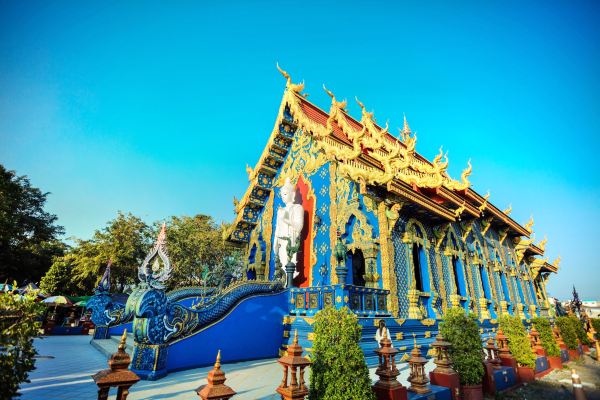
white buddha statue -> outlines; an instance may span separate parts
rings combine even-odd
[[[290,179],[286,178],[285,182],[280,191],[280,195],[286,207],[279,207],[277,211],[277,215],[275,233],[275,250],[278,254],[281,265],[285,272],[285,267],[289,261],[287,250],[288,242],[285,238],[290,238],[290,246],[294,246],[299,241],[304,222],[304,211],[301,204],[295,204],[296,191],[295,186],[291,184]],[[291,261],[295,264],[297,260],[296,254],[294,254]],[[299,273],[298,271],[294,271],[294,279]]]

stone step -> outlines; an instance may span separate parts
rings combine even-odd
[[[99,351],[106,356],[107,360],[113,353],[117,352],[121,337],[120,335],[114,335],[107,339],[92,339],[90,342],[91,345]],[[132,334],[128,332],[126,342],[126,353],[127,351],[131,356],[134,344],[134,339]]]

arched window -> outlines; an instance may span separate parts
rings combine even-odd
[[[361,250],[357,249],[352,253],[350,254],[352,262],[352,284],[356,286],[365,286],[365,261],[364,256]]]
[[[412,257],[414,269],[414,276],[416,288],[417,290],[422,291],[424,290],[422,277],[421,270],[421,252],[417,243],[413,243],[412,248]]]

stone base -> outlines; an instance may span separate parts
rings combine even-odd
[[[573,350],[569,349],[568,352],[570,362],[571,361],[573,361],[579,359],[580,355],[578,350]]]
[[[168,354],[168,345],[164,344],[158,345],[148,345],[137,343],[135,343],[131,359],[132,361],[130,367],[131,371],[135,372],[141,379],[148,380],[157,380],[167,375],[166,362]]]
[[[560,356],[562,363],[567,363],[569,360],[569,354],[567,349],[561,349],[560,352]]]
[[[535,371],[533,368],[525,367],[518,367],[517,371],[517,375],[521,383],[529,383],[534,381],[535,379]]]
[[[93,340],[94,339],[108,339],[110,338],[109,327],[107,326],[96,326],[94,332]]]
[[[536,359],[536,364],[535,371],[536,375],[544,372],[545,371],[549,369],[549,364],[546,356],[538,356]]]
[[[141,370],[131,369],[131,371],[138,375],[141,379],[146,380],[152,381],[160,379],[166,376],[167,376],[168,373],[166,369],[159,370],[153,371]]]
[[[448,388],[435,385],[428,385],[429,389],[431,389],[431,392],[424,394],[419,394],[409,391],[408,392],[408,399],[411,400],[453,400],[449,389]]]
[[[447,373],[435,372],[435,370],[429,373],[430,381],[432,385],[442,386],[450,389],[452,400],[461,400],[460,383],[460,378],[457,372]]]
[[[518,380],[516,375],[516,371],[511,367],[501,366],[500,369],[494,369],[486,363],[486,373],[484,376],[484,392],[491,395],[495,395],[495,394],[512,388],[518,384]]]
[[[398,384],[391,387],[378,381],[371,387],[375,393],[377,400],[408,400],[407,388],[403,386],[398,382]]]

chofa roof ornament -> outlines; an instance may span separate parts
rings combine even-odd
[[[166,225],[164,222],[153,249],[148,254],[142,264],[138,269],[138,277],[140,281],[155,289],[164,289],[164,284],[170,277],[172,271],[172,267],[168,255],[166,244]]]

